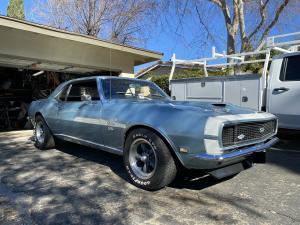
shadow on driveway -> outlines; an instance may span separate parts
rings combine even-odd
[[[248,191],[252,184],[246,176],[238,176],[230,181],[216,180],[208,176],[189,180],[178,180],[168,187],[156,192],[147,192],[130,185],[123,163],[122,157],[101,151],[66,142],[59,145],[57,149],[43,151],[37,150],[27,134],[25,141],[20,141],[20,135],[15,133],[0,135],[0,140],[5,140],[4,144],[0,142],[0,180],[12,193],[12,198],[16,205],[21,205],[32,219],[39,224],[142,224],[146,221],[150,224],[194,224],[198,222],[209,223],[223,223],[227,224],[242,223],[247,217],[249,222],[282,223],[287,219],[277,216],[274,220],[274,214],[268,215],[268,211],[262,209],[257,200],[264,197],[260,191],[254,192],[257,196],[249,197]],[[286,162],[282,163],[282,158],[271,151],[270,163],[280,163],[284,166],[288,166]],[[253,168],[252,173],[260,177],[265,178]],[[221,185],[216,185],[221,182],[225,182]],[[295,164],[292,168],[299,167]],[[254,190],[257,184],[253,184]],[[272,186],[272,181],[268,180]]]
[[[297,134],[290,137],[291,138],[280,139],[280,142],[274,146],[268,151],[267,158],[267,162],[274,165],[287,169],[295,173],[300,175],[300,135]]]
[[[123,160],[122,156],[120,156],[103,151],[95,149],[64,141],[60,141],[56,149],[63,152],[74,156],[80,158],[109,167],[113,172],[126,182],[130,182],[128,175],[124,167]],[[175,179],[175,181],[169,186],[177,189],[184,189],[201,190],[225,181],[232,178],[231,177],[224,179],[219,180],[212,177],[204,174],[200,172],[194,171],[191,179],[189,175],[189,171],[185,171],[185,175],[181,175]]]

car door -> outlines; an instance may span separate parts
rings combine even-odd
[[[296,129],[300,129],[300,70],[300,55],[292,55],[282,59],[281,68],[277,68],[281,60],[274,61],[274,68],[271,68],[271,74],[268,91],[268,111],[276,115],[279,119],[279,128]]]
[[[102,144],[101,135],[102,123],[101,116],[102,104],[100,100],[99,90],[96,79],[87,79],[89,80],[77,81],[71,84],[70,89],[65,101],[60,104],[58,108],[58,118],[60,125],[60,135],[70,138],[80,140],[80,141],[91,142],[95,144]]]
[[[51,132],[52,131],[54,135],[60,134],[62,131],[62,125],[63,121],[61,121],[58,113],[62,108],[63,107],[68,93],[71,85],[67,84],[61,90],[51,101],[52,101],[52,107],[48,109],[48,113],[47,120],[48,124],[51,128]]]
[[[103,144],[108,147],[116,149],[123,149],[123,139],[127,124],[128,120],[123,118],[126,118],[134,116],[131,111],[132,103],[130,96],[133,94],[135,87],[131,87],[131,84],[134,84],[134,82],[129,80],[117,79],[101,79],[103,97],[107,100],[103,103],[102,118],[105,125],[103,128]]]

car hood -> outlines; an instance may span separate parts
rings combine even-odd
[[[245,114],[252,113],[255,111],[248,109],[244,108],[230,104],[224,103],[201,102],[193,101],[170,101],[168,104],[178,109],[185,110],[198,111],[204,113],[211,113],[220,115],[221,114]]]
[[[153,109],[154,108],[169,108],[174,110],[196,112],[203,114],[216,115],[237,114],[247,114],[255,112],[255,111],[230,104],[224,103],[209,102],[193,101],[183,101],[163,100],[134,100],[134,102],[140,104],[147,105]],[[130,101],[131,103],[133,102],[129,100],[128,104]]]

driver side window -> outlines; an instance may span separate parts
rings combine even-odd
[[[99,94],[96,80],[88,80],[86,81],[74,82],[72,85],[69,93],[66,100],[68,102],[77,102],[84,101],[89,95],[89,98],[93,101],[101,100]]]

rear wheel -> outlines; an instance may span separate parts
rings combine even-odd
[[[42,150],[54,148],[55,146],[55,142],[51,132],[49,128],[44,120],[42,116],[37,116],[35,120],[35,129],[34,127],[35,134],[34,132],[35,140],[35,145],[37,148]]]
[[[151,131],[146,129],[141,128],[131,131],[126,140],[124,152],[124,164],[132,182],[137,186],[143,189],[148,190],[157,190],[162,188],[169,184],[173,181],[176,176],[177,171],[175,163],[173,158],[168,147],[164,142],[158,135]]]

